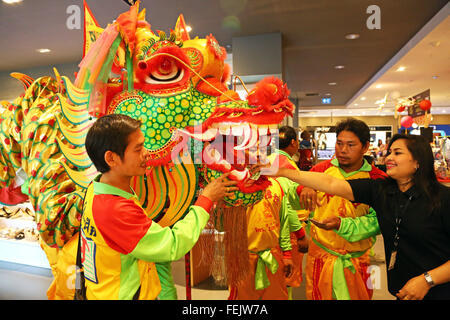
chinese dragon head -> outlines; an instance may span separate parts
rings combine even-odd
[[[226,52],[211,34],[203,39],[190,39],[182,14],[169,35],[161,31],[154,32],[145,18],[145,9],[139,12],[139,1],[103,30],[95,22],[89,10],[85,10],[85,53],[74,83],[56,73],[56,79],[46,77],[26,82],[26,92],[9,106],[9,111],[2,114],[1,139],[5,151],[0,158],[5,169],[0,178],[5,186],[10,184],[17,168],[23,168],[28,177],[25,189],[35,209],[41,240],[50,247],[63,248],[78,231],[84,191],[97,172],[87,155],[84,145],[86,134],[95,119],[106,114],[116,113],[125,114],[142,121],[142,130],[145,136],[145,146],[150,154],[146,176],[133,178],[132,185],[149,217],[163,226],[170,226],[183,217],[194,200],[200,187],[226,172],[230,172],[229,178],[238,181],[238,191],[219,205],[222,216],[212,215],[212,225],[233,235],[229,229],[236,225],[243,227],[234,233],[245,237],[245,209],[262,199],[264,190],[270,183],[266,176],[250,176],[248,166],[260,161],[285,115],[292,115],[293,105],[288,99],[289,89],[277,78],[262,79],[243,101],[236,92],[228,89],[226,83],[230,75],[230,68],[225,62]],[[231,219],[227,226],[226,216],[239,216],[241,220]],[[231,246],[235,238],[229,238]]]

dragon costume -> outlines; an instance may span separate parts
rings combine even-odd
[[[104,29],[100,28],[85,4],[85,53],[74,83],[56,71],[54,78],[47,76],[34,80],[22,75],[14,75],[24,83],[26,91],[12,103],[5,103],[6,111],[0,116],[0,185],[5,188],[11,184],[18,169],[22,168],[28,177],[21,191],[27,194],[34,208],[42,246],[48,257],[55,279],[48,292],[49,299],[71,299],[74,291],[75,257],[84,195],[89,184],[98,173],[88,156],[84,146],[86,134],[96,118],[113,113],[125,114],[142,121],[142,130],[146,138],[145,146],[151,154],[146,176],[133,178],[132,186],[148,216],[163,226],[170,226],[183,217],[196,197],[199,187],[226,172],[231,172],[228,178],[239,181],[237,192],[218,205],[211,219],[212,227],[226,231],[226,257],[228,281],[236,282],[245,275],[245,268],[238,268],[240,259],[249,259],[238,253],[247,252],[236,239],[245,236],[245,209],[262,199],[270,180],[263,176],[250,177],[248,166],[261,150],[268,147],[279,124],[286,115],[292,115],[293,105],[288,99],[289,91],[281,80],[274,78],[264,79],[250,92],[246,100],[241,100],[237,94],[226,86],[230,68],[224,63],[226,52],[211,34],[203,39],[190,39],[182,14],[168,37],[163,31],[153,32],[145,17],[145,9],[139,12],[139,0],[127,12],[123,13]]]

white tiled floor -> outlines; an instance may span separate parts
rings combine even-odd
[[[31,267],[18,264],[9,263],[0,261],[0,300],[43,300],[47,299],[46,292],[52,281],[52,276],[50,270],[42,268]],[[375,285],[373,300],[394,300],[395,298],[387,292],[386,275],[386,269],[384,263],[384,257],[383,244],[380,235],[374,248],[375,257],[373,260],[374,271],[377,275]],[[226,300],[228,297],[228,290],[215,286],[211,278],[209,278],[192,289],[192,300]],[[174,279],[179,299],[183,301],[186,297],[185,284],[184,258],[172,264]],[[294,300],[305,300],[305,288],[303,283],[299,288],[293,288],[292,294]]]

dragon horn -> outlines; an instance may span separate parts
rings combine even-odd
[[[27,90],[35,80],[32,78],[22,73],[14,72],[10,74],[10,76],[20,81],[23,85],[24,86],[24,90]]]
[[[87,53],[92,45],[97,39],[104,29],[100,27],[98,23],[87,4],[85,0],[84,1],[84,39],[83,54],[83,58]]]
[[[186,29],[186,25],[183,14],[180,14],[177,20],[175,28],[175,33],[178,39],[185,41],[190,40],[190,37],[188,32]]]
[[[61,93],[63,92],[64,88],[63,82],[61,77],[58,71],[55,67],[53,67],[53,71],[54,71],[58,88],[58,92]]]

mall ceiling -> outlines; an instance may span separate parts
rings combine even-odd
[[[174,26],[179,13],[183,13],[187,23],[192,27],[191,36],[203,37],[212,33],[223,47],[231,51],[232,37],[255,35],[267,33],[282,32],[283,76],[292,92],[291,97],[299,99],[302,106],[319,106],[325,94],[331,94],[331,106],[345,106],[371,78],[442,8],[447,4],[448,0],[313,0],[141,0],[141,7],[147,8],[147,19],[154,29],[167,31]],[[69,14],[65,12],[70,5],[83,5],[81,0],[26,0],[15,5],[10,5],[0,2],[0,72],[15,71],[39,66],[78,62],[81,58],[81,51],[83,38],[82,29],[69,30],[66,25]],[[124,0],[86,0],[102,28],[129,7]],[[371,4],[380,7],[381,29],[368,29],[366,22],[371,15],[365,12]],[[347,34],[359,34],[359,38],[354,40],[345,39]],[[36,52],[40,48],[49,48],[52,52],[44,54]],[[335,69],[339,65],[343,65],[344,69]]]

